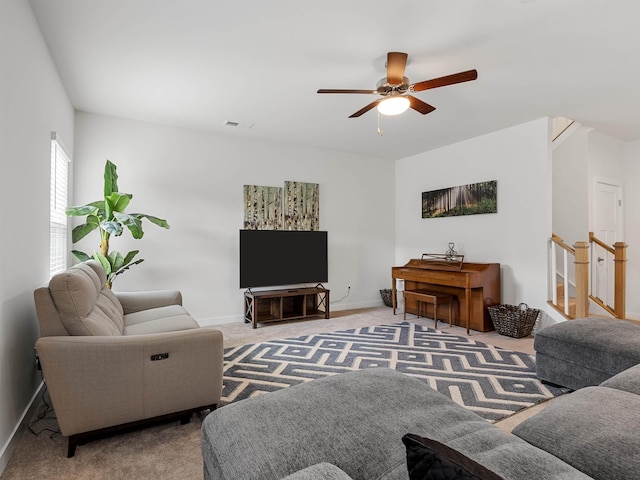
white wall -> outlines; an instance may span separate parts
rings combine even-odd
[[[33,289],[48,281],[49,269],[49,210],[50,144],[51,132],[55,130],[68,145],[73,145],[73,110],[59,79],[28,3],[24,0],[3,0],[0,4],[0,63],[2,67],[0,78],[0,183],[0,250],[2,254],[0,269],[0,473],[4,468],[16,444],[14,435],[41,382],[40,374],[34,368],[34,345],[39,333],[33,303]]]
[[[628,318],[640,319],[640,295],[636,292],[640,292],[640,223],[638,219],[638,213],[640,209],[640,168],[640,140],[624,144],[622,148],[622,158],[624,198],[623,202],[625,215],[625,241],[628,245],[627,250],[627,283],[626,298],[627,302],[626,309]]]
[[[202,324],[241,321],[243,312],[243,291],[239,287],[239,231],[243,224],[243,184],[282,186],[286,180],[320,183],[320,228],[329,232],[329,287],[333,302],[347,294],[347,287],[352,286],[349,297],[331,306],[334,310],[382,305],[378,289],[388,288],[394,256],[394,167],[392,162],[327,151],[254,141],[249,131],[223,136],[200,131],[167,127],[78,112],[76,116],[76,129],[74,203],[82,204],[99,199],[102,191],[102,176],[105,160],[109,159],[118,166],[119,190],[135,195],[128,210],[151,214],[167,219],[172,229],[166,230],[147,223],[144,238],[136,242],[127,234],[112,240],[112,248],[125,252],[132,249],[140,249],[144,262],[121,275],[114,283],[114,290],[135,290],[173,288],[182,290],[186,307]],[[81,250],[92,250],[99,244],[96,233],[78,244]]]
[[[396,162],[396,264],[403,264],[412,258],[419,258],[422,253],[444,253],[449,242],[455,242],[456,250],[465,256],[465,262],[501,263],[502,302],[512,304],[526,302],[530,307],[546,309],[547,293],[547,241],[551,232],[551,211],[549,133],[549,122],[546,118],[503,130],[407,158]],[[490,180],[498,180],[498,214],[489,214],[425,219],[421,219],[421,192]]]
[[[552,229],[553,233],[559,236],[569,245],[573,245],[579,241],[588,241],[589,221],[588,161],[589,157],[588,142],[590,128],[582,126],[571,134],[561,145],[553,150],[552,159],[552,188],[553,208]]]
[[[596,131],[591,131],[588,138],[590,189],[590,193],[593,194],[593,183],[596,178],[605,178],[622,181],[622,148],[624,143],[620,140]]]

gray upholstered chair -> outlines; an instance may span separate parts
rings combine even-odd
[[[175,418],[186,424],[194,412],[215,408],[220,399],[222,390],[223,346],[222,333],[214,328],[201,328],[182,306],[182,295],[177,291],[122,293],[113,292],[105,286],[106,274],[98,262],[92,260],[73,267],[51,279],[48,286],[36,289],[34,295],[41,336],[35,344],[45,381],[48,388],[62,434],[69,437],[68,456],[73,456],[77,445],[101,436],[154,422]]]

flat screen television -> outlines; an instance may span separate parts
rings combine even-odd
[[[327,231],[292,231],[270,230],[240,230],[240,288],[264,287],[328,282],[328,277]]]

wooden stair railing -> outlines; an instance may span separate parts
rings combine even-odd
[[[558,236],[553,234],[551,238],[551,260],[550,271],[552,290],[552,299],[548,302],[568,319],[585,317],[589,315],[589,299],[616,318],[625,318],[626,293],[626,251],[627,245],[623,242],[617,242],[611,247],[597,238],[593,233],[589,231],[589,242],[576,242],[573,247],[569,246]],[[591,244],[596,244],[613,256],[614,266],[614,306],[608,306],[602,300],[591,294],[589,278],[589,255]],[[563,264],[559,274],[557,259],[558,247],[563,256]],[[569,270],[570,258],[573,258],[574,270]],[[575,291],[575,297],[570,296],[570,287]],[[559,275],[562,279],[562,283],[557,282]],[[573,284],[569,281],[573,273]]]
[[[567,318],[572,319],[588,315],[589,256],[588,251],[590,245],[586,242],[578,242],[572,247],[565,243],[561,237],[553,234],[551,238],[551,264],[550,268],[551,284],[555,286],[552,291],[552,298],[549,303]],[[560,287],[557,279],[558,275],[557,254],[559,248],[562,255],[563,262],[560,276],[563,281]],[[570,271],[570,258],[575,266]],[[571,287],[575,292],[575,296],[571,297]],[[573,284],[569,281],[573,273]],[[559,296],[562,300],[562,304],[559,303]]]
[[[614,269],[614,287],[613,292],[614,298],[614,302],[613,306],[605,304],[602,300],[595,296],[590,294],[589,298],[613,316],[622,319],[626,318],[626,252],[627,244],[623,242],[616,242],[611,246],[605,243],[596,237],[593,232],[589,232],[589,240],[590,244],[595,244],[605,250],[609,255],[613,255]]]

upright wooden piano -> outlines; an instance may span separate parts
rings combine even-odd
[[[451,294],[457,297],[458,315],[454,317],[454,325],[465,326],[468,334],[470,329],[484,332],[494,329],[487,307],[501,303],[500,268],[500,263],[462,263],[454,268],[449,267],[441,262],[432,262],[422,259],[411,259],[405,266],[392,267],[392,298],[394,313],[396,313],[397,299],[397,289],[396,284],[398,279],[404,280],[404,290],[424,289],[436,292]],[[410,298],[405,307],[407,312],[417,314],[417,305]],[[432,307],[427,305],[427,315],[432,314]]]

